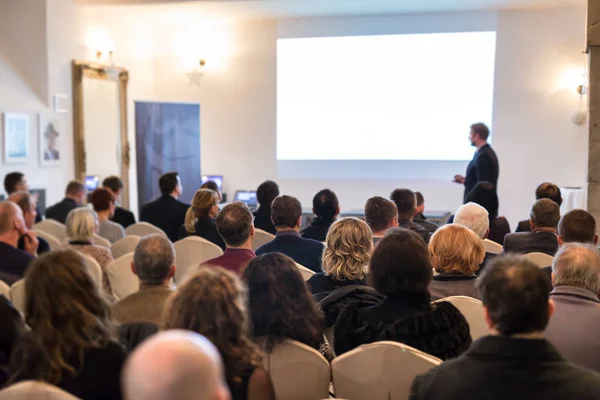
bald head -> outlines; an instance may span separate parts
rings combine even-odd
[[[20,208],[17,204],[11,201],[2,201],[0,204],[0,236],[15,235],[15,231],[18,239],[19,231],[20,229],[24,229],[24,223],[22,210]]]
[[[562,246],[555,256],[552,267],[553,273],[553,284],[555,287],[560,286],[572,286],[585,289],[595,294],[600,292],[600,254],[597,249],[593,245],[577,243],[569,243]]]
[[[218,351],[212,343],[203,336],[190,331],[172,330],[157,334],[140,345],[131,355],[124,368],[122,383],[124,399],[167,400],[173,399],[184,400],[227,400],[231,398],[224,380],[222,362]]]

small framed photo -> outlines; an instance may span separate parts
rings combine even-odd
[[[56,166],[60,165],[62,155],[60,143],[63,135],[61,119],[54,115],[47,115],[39,114],[39,157],[41,166]]]
[[[4,113],[4,160],[6,164],[21,163],[26,163],[28,159],[29,116],[26,114],[10,113]]]

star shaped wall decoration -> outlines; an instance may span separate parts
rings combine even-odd
[[[195,85],[199,87],[201,87],[201,81],[204,74],[195,69],[190,72],[185,74],[188,76],[189,82],[189,86]]]

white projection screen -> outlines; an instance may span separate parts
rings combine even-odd
[[[475,122],[483,122],[492,127],[496,35],[494,31],[295,38],[277,39],[277,136],[276,155],[278,160],[423,160],[456,161],[472,159],[473,151],[468,142],[469,126]]]

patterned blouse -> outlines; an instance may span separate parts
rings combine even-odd
[[[110,249],[87,242],[76,241],[72,241],[63,248],[67,249],[74,250],[89,256],[96,260],[99,264],[103,272],[103,290],[104,290],[106,299],[112,304],[115,300],[108,278],[105,272],[106,268],[113,259]]]

